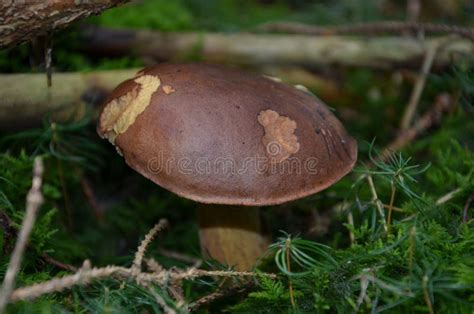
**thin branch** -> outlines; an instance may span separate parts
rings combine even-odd
[[[136,273],[140,272],[142,263],[144,256],[146,250],[148,246],[153,240],[156,235],[168,225],[168,221],[165,219],[161,219],[148,233],[143,240],[138,248],[136,253],[135,256],[131,270]]]
[[[177,313],[176,310],[175,310],[168,306],[168,305],[162,296],[158,293],[152,289],[147,290],[152,294],[157,302],[163,309],[165,314],[175,314]]]
[[[71,288],[76,285],[85,285],[96,279],[113,277],[122,279],[130,276],[130,269],[117,266],[109,266],[102,268],[93,268],[89,270],[83,270],[71,275],[67,275],[63,277],[53,279],[26,287],[16,289],[11,295],[10,300],[12,302],[29,299],[29,300],[34,299],[43,295],[55,292],[60,292]]]
[[[391,207],[393,211],[403,212],[407,212],[405,210],[399,207],[393,206]],[[385,204],[383,204],[383,207],[389,209],[390,207],[389,205]]]
[[[214,277],[225,277],[229,278],[242,277],[253,277],[257,274],[253,272],[233,271],[210,271],[192,268],[191,268],[186,271],[173,274],[170,275],[170,278],[179,280],[180,279],[192,279],[200,277],[207,277],[205,276]],[[268,273],[264,273],[263,275],[273,279],[274,279],[278,276],[276,274]]]
[[[417,33],[421,32],[426,33],[449,34],[454,34],[474,40],[474,28],[455,25],[440,24],[398,21],[383,21],[379,22],[360,23],[334,26],[317,26],[298,23],[282,22],[275,22],[264,24],[257,29],[260,31],[289,33],[294,34],[317,35],[336,35],[359,34],[363,35],[372,34],[397,33],[410,32]]]
[[[195,311],[199,308],[210,304],[218,300],[232,295],[245,293],[247,291],[254,288],[256,284],[254,281],[249,281],[242,285],[235,285],[225,289],[215,291],[215,292],[205,296],[192,303],[189,307],[189,311]]]
[[[394,151],[398,151],[413,141],[424,132],[434,126],[440,123],[444,114],[454,109],[455,103],[450,95],[446,93],[442,93],[437,96],[434,103],[431,108],[416,121],[413,126],[408,129],[403,131],[388,145],[381,151],[382,160],[386,160]]]
[[[41,256],[42,259],[46,262],[61,269],[66,270],[73,272],[77,272],[78,270],[77,268],[73,266],[62,262],[57,260],[50,256],[46,253],[43,253]]]
[[[441,197],[436,201],[436,205],[438,205],[438,206],[443,204],[454,198],[458,193],[462,191],[461,187],[456,189],[446,194]]]
[[[395,185],[392,181],[391,188],[391,194],[390,201],[388,209],[387,225],[389,229],[391,225],[393,206],[395,198],[396,190],[396,189]]]
[[[372,194],[372,200],[375,204],[380,216],[381,216],[384,230],[386,232],[388,232],[388,228],[382,203],[378,197],[372,177],[369,173],[366,177]]]
[[[95,194],[90,182],[89,181],[86,176],[82,176],[80,182],[82,190],[83,193],[86,198],[87,202],[92,210],[93,213],[96,219],[101,223],[103,223],[104,219],[102,210],[101,205],[98,201]]]
[[[430,314],[434,314],[433,304],[432,303],[430,295],[428,289],[428,276],[424,275],[422,279],[422,285],[424,298]]]
[[[401,121],[400,129],[405,130],[410,127],[420,100],[424,87],[426,83],[427,77],[430,71],[436,56],[441,46],[446,43],[446,40],[441,40],[430,47],[429,47],[426,53],[422,66],[421,70],[411,94],[409,101],[407,105]]]
[[[163,271],[159,273],[147,273],[141,272],[137,273],[128,268],[117,266],[107,266],[102,268],[82,269],[75,274],[65,276],[60,278],[56,278],[40,283],[34,284],[30,286],[16,289],[11,295],[10,302],[29,299],[33,299],[45,294],[56,292],[60,292],[71,288],[77,285],[85,285],[97,279],[106,278],[115,278],[120,280],[135,279],[137,283],[144,286],[151,284],[163,285],[167,280],[177,280],[192,279],[200,277],[226,277],[230,278],[235,277],[251,277],[256,276],[256,273],[250,272],[224,271],[208,271],[196,269],[190,269],[182,271]],[[276,278],[276,274],[262,274],[271,278]]]
[[[351,210],[349,210],[347,214],[347,216],[348,224],[353,228],[355,228],[354,222],[354,218]],[[351,244],[352,247],[355,243],[355,236],[352,230],[353,229],[349,229],[349,236]]]
[[[43,162],[41,157],[36,157],[34,161],[32,186],[28,193],[26,200],[26,212],[16,244],[10,260],[0,293],[0,313],[3,313],[5,307],[14,288],[15,281],[28,240],[29,236],[34,225],[37,213],[43,202],[43,196],[41,192],[43,176]]]
[[[285,255],[286,263],[288,271],[289,272],[291,273],[290,253],[290,241],[291,240],[287,239],[285,244],[286,248],[286,253]],[[289,289],[289,291],[291,303],[293,308],[295,308],[296,305],[294,295],[293,286],[292,281],[290,276],[288,279]]]
[[[151,258],[147,258],[146,260],[145,258],[145,262],[149,271],[156,273],[157,273],[161,272],[165,270],[162,265],[158,263],[155,259]]]
[[[468,220],[468,210],[469,210],[471,205],[474,200],[474,193],[472,193],[468,198],[465,204],[463,211],[463,221],[465,224]]]
[[[12,293],[9,301],[12,302],[29,299],[33,299],[49,293],[60,292],[71,288],[77,285],[84,285],[98,279],[107,278],[114,278],[120,280],[133,280],[140,285],[147,288],[154,284],[162,287],[166,285],[170,282],[176,284],[183,280],[191,280],[200,277],[218,277],[231,278],[240,277],[245,278],[250,277],[254,277],[257,273],[249,272],[227,271],[210,271],[193,268],[189,268],[184,270],[167,270],[151,259],[147,260],[149,269],[153,272],[143,272],[141,269],[141,264],[147,248],[155,235],[166,226],[167,221],[163,218],[149,231],[137,250],[134,262],[130,268],[115,266],[108,266],[101,268],[90,268],[90,262],[85,261],[83,266],[79,271],[74,274],[52,279],[44,282],[31,285],[27,287],[19,288]],[[162,304],[161,299],[157,298],[157,302],[162,305],[165,311],[170,311],[169,307]],[[262,274],[271,278],[276,278],[276,274]],[[184,300],[178,300],[178,303],[185,307]]]

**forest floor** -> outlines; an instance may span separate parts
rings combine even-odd
[[[25,129],[0,128],[0,279],[4,278],[19,241],[27,207],[35,207],[35,196],[41,195],[42,201],[20,264],[11,303],[5,308],[8,313],[110,312],[179,313],[194,310],[199,312],[306,313],[391,312],[472,313],[474,308],[474,61],[472,53],[437,62],[442,52],[432,48],[421,58],[401,64],[379,67],[373,64],[326,63],[322,61],[291,63],[225,60],[254,72],[280,77],[290,84],[302,84],[329,105],[358,143],[359,159],[353,172],[327,190],[294,202],[262,208],[262,215],[273,242],[259,267],[253,272],[239,272],[201,256],[196,215],[196,204],[162,189],[130,169],[111,145],[97,136],[93,110],[103,98],[103,92],[80,96],[88,102],[86,114],[76,120],[51,122],[51,117],[42,117],[42,124]],[[102,71],[135,69],[160,61],[200,61],[208,58],[199,45],[175,58],[137,55],[107,55],[105,46],[100,53],[89,47],[83,36],[92,28],[146,30],[176,34],[181,32],[237,34],[241,33],[264,34],[261,27],[264,23],[285,21],[322,25],[340,25],[407,19],[406,9],[389,1],[320,1],[315,4],[305,1],[157,1],[144,1],[113,9],[53,36],[53,87],[56,73],[65,72],[92,74]],[[43,73],[46,65],[36,59],[34,46],[23,45],[0,52],[0,77],[17,73]],[[451,7],[424,6],[417,19],[428,22],[474,26],[474,7],[467,1],[446,1]],[[412,38],[423,41],[423,34],[408,31],[391,34],[391,38]],[[37,184],[26,202],[32,183],[35,160]],[[340,38],[370,38],[367,33]],[[403,117],[408,120],[402,128]]]

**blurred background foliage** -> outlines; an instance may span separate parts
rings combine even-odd
[[[292,278],[297,306],[292,308],[289,291],[289,276],[270,257],[261,270],[280,272],[278,281],[259,277],[259,286],[249,294],[237,295],[216,302],[200,311],[333,313],[390,311],[398,313],[435,311],[449,313],[472,313],[474,301],[474,241],[472,204],[469,210],[467,222],[462,220],[466,200],[474,190],[474,61],[468,60],[430,73],[419,107],[420,114],[430,109],[435,98],[442,92],[450,94],[458,105],[440,124],[403,149],[402,158],[411,165],[430,166],[427,170],[412,177],[418,181],[408,183],[407,190],[397,190],[396,205],[391,233],[385,233],[367,180],[357,180],[362,173],[368,173],[369,151],[375,152],[385,146],[396,136],[400,118],[412,90],[414,73],[410,70],[398,69],[387,71],[340,67],[308,68],[311,73],[335,83],[337,92],[321,98],[329,104],[359,143],[359,161],[357,171],[327,190],[299,201],[263,209],[266,227],[276,240],[281,231],[329,246],[330,258],[315,255],[317,262],[294,267],[307,275]],[[150,247],[149,254],[167,267],[182,267],[191,265],[164,253],[169,250],[200,258],[199,243],[193,202],[180,198],[154,185],[129,169],[111,146],[98,138],[89,116],[82,120],[65,124],[51,123],[47,118],[41,128],[19,132],[1,131],[0,137],[0,278],[3,277],[24,211],[26,194],[31,183],[32,157],[39,154],[45,157],[46,171],[43,190],[45,201],[31,238],[18,280],[21,286],[51,278],[68,272],[48,262],[48,256],[67,264],[78,266],[87,258],[97,267],[109,264],[130,265],[136,245],[159,218],[167,218],[172,226]],[[335,25],[359,22],[406,19],[406,1],[370,0],[311,1],[307,0],[244,0],[141,0],[106,12],[54,36],[53,71],[87,71],[139,67],[150,62],[136,57],[102,58],[92,57],[82,50],[80,28],[87,24],[113,28],[155,29],[168,32],[195,31],[244,32],[270,21],[294,21],[322,25]],[[10,313],[87,312],[161,312],[152,295],[134,284],[109,280],[44,297],[32,302],[19,302],[7,308]],[[474,3],[466,0],[424,0],[421,21],[474,25]],[[40,72],[44,69],[31,61],[31,49],[27,44],[0,52],[0,73]],[[391,192],[392,181],[398,178],[386,172],[408,175],[395,164],[386,163],[372,173],[379,199],[387,205]],[[220,283],[210,279],[205,281],[187,282],[184,288],[186,300],[195,300],[214,291]],[[451,191],[457,191],[448,201],[437,205],[438,200]],[[301,249],[302,242],[293,241],[294,250]],[[347,218],[351,212],[355,223],[349,224]],[[334,207],[343,201],[345,208]],[[317,96],[325,91],[314,89]]]

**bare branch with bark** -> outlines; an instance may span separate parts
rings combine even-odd
[[[257,30],[269,32],[277,32],[295,34],[316,35],[320,36],[335,35],[359,34],[370,35],[389,33],[398,33],[411,32],[415,34],[421,32],[425,33],[446,34],[454,34],[474,40],[474,28],[457,25],[429,23],[422,23],[414,21],[383,21],[379,22],[359,23],[354,24],[331,26],[321,26],[298,23],[286,22],[274,22],[261,25]]]
[[[52,76],[53,84],[49,89],[44,74],[6,74],[0,75],[0,116],[0,129],[6,129],[27,127],[39,125],[45,116],[51,113],[56,121],[63,121],[74,116],[83,117],[85,109],[85,99],[92,103],[100,103],[106,97],[107,93],[123,81],[135,75],[137,68],[127,70],[101,71],[86,73],[57,73]]]
[[[0,2],[0,49],[16,45],[34,38],[41,35],[45,35],[55,30],[64,28],[74,22],[89,16],[98,14],[107,9],[129,1],[130,0],[108,0],[94,1],[72,0],[25,1],[8,0]]]
[[[42,187],[44,166],[43,165],[42,157],[36,157],[34,161],[32,186],[27,195],[26,202],[26,211],[14,250],[11,256],[10,260],[0,291],[0,313],[4,313],[3,312],[13,291],[16,278],[29,238],[31,232],[35,223],[37,213],[43,202],[43,196],[41,192]]]
[[[198,58],[202,61],[243,65],[267,65],[271,64],[319,66],[338,65],[390,69],[396,66],[417,66],[429,49],[439,41],[440,37],[428,38],[423,41],[408,37],[370,37],[326,36],[266,34],[237,33],[233,34],[213,33],[167,33],[143,30],[116,30],[94,27],[84,31],[84,42],[82,46],[86,51],[95,56],[139,56],[161,60],[179,61]],[[467,39],[458,38],[454,40],[442,51],[437,55],[433,66],[445,66],[461,55],[470,55],[474,50],[474,43]]]

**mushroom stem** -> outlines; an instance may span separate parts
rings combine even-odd
[[[268,239],[263,235],[261,227],[259,211],[258,207],[235,206],[223,205],[212,205],[203,204],[198,209],[198,218],[201,247],[203,254],[229,266],[235,266],[238,271],[250,270],[256,263],[258,259],[265,251],[269,243]]]

